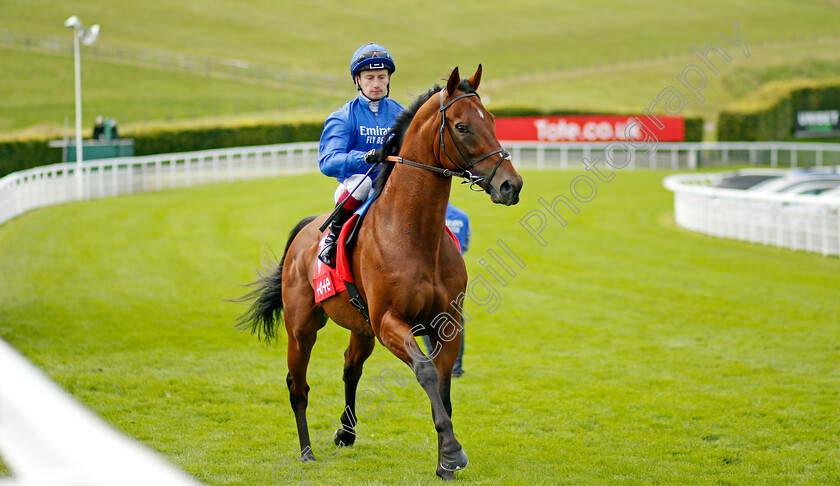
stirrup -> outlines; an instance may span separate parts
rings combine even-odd
[[[337,241],[334,239],[328,237],[323,248],[319,254],[318,259],[325,264],[332,268],[335,268],[335,258],[337,246]]]

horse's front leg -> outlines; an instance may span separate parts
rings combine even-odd
[[[446,341],[433,334],[430,338],[432,345],[432,349],[438,351],[431,353],[435,356],[433,361],[438,373],[439,386],[438,387],[441,398],[448,415],[452,418],[452,408],[450,394],[453,367],[459,353],[462,337],[460,331],[452,339]]]
[[[345,384],[345,407],[341,417],[341,428],[335,432],[335,445],[353,445],[356,437],[355,432],[356,416],[355,407],[357,386],[363,371],[363,363],[371,354],[375,346],[375,339],[356,333],[352,333],[349,345],[345,353],[345,362],[343,376],[343,380]]]
[[[431,404],[433,421],[437,432],[439,445],[437,475],[446,480],[454,479],[453,471],[465,468],[469,462],[466,454],[454,434],[453,427],[449,412],[442,399],[439,387],[438,371],[433,363],[423,353],[418,346],[408,323],[392,312],[388,312],[383,316],[379,329],[379,339],[392,353],[407,364],[414,372],[418,382],[424,390],[429,398]]]

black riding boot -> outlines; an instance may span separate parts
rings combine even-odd
[[[341,206],[331,222],[328,230],[328,234],[324,242],[324,246],[318,257],[320,261],[329,266],[334,268],[337,243],[338,237],[344,224],[353,212]]]

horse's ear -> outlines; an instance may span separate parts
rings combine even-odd
[[[472,77],[468,79],[468,84],[474,89],[472,90],[477,90],[480,83],[481,78],[482,74],[482,66],[480,63],[475,73]]]
[[[460,76],[458,67],[455,67],[450,75],[449,79],[446,87],[447,93],[450,97],[455,92],[460,84]]]

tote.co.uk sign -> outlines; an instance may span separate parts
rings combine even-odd
[[[587,142],[604,142],[643,138],[640,130],[646,130],[645,122],[649,123],[646,116],[576,115],[569,116],[517,117],[496,117],[496,132],[498,139],[508,141]],[[685,141],[685,127],[683,118],[678,117],[656,116],[656,118],[664,127],[656,132],[656,136],[659,141]]]

